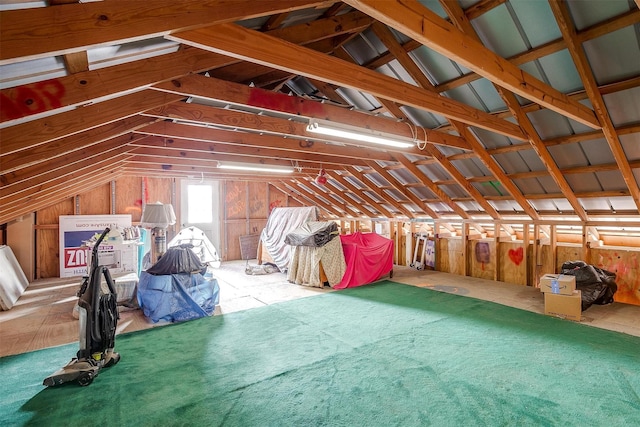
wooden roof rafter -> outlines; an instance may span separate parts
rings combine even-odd
[[[586,92],[598,118],[602,124],[602,131],[631,195],[638,209],[640,210],[640,188],[635,178],[608,112],[602,96],[598,90],[596,81],[581,43],[578,40],[574,26],[566,4],[550,0],[550,5],[576,67],[581,78],[584,83]]]
[[[401,46],[387,27],[379,22],[373,25],[373,31],[403,67],[420,86],[428,90],[435,91],[433,86],[424,74]],[[490,216],[495,219],[499,219],[500,215],[491,204],[487,202],[477,189],[471,185],[468,181],[448,160],[437,148],[425,143],[424,150],[425,152],[436,159],[441,166],[453,177],[454,181],[464,189],[472,198],[476,203],[483,207]],[[400,116],[395,116],[401,118],[406,121],[410,119],[398,108],[397,114],[403,114]],[[461,122],[456,126],[464,126]]]
[[[346,62],[273,37],[232,24],[223,24],[196,30],[176,33],[166,36],[169,39],[206,50],[266,65],[316,79],[356,89],[417,108],[435,112],[457,120],[517,139],[523,139],[524,135],[518,126],[504,120],[496,120],[489,114],[461,103],[441,96],[357,65]],[[307,59],[302,62],[298,59],[303,57]]]
[[[601,127],[593,111],[584,105],[572,100],[562,93],[521,70],[508,61],[494,53],[477,41],[460,31],[415,0],[391,0],[380,2],[373,0],[345,0],[345,2],[419,42],[483,76],[494,83],[543,106],[592,128],[597,129]],[[453,118],[468,124],[473,124],[454,116]]]
[[[523,112],[519,102],[512,92],[500,86],[496,83],[492,83],[528,137],[531,147],[535,150],[543,164],[545,165],[551,176],[573,208],[579,218],[586,221],[588,218],[585,210],[576,197],[562,173],[541,139],[528,116]],[[441,1],[441,5],[448,14],[454,25],[465,34],[480,43],[480,39],[476,33],[470,22],[466,17],[462,9],[457,3]]]
[[[378,187],[377,183],[370,177],[366,174],[356,169],[356,168],[352,166],[347,168],[348,171],[356,177],[364,184],[368,187],[369,190],[375,193],[389,204],[396,208],[400,212],[409,218],[415,218],[415,213],[411,211],[402,204],[402,202],[397,201],[390,195],[382,189]],[[370,184],[367,182],[370,181]]]

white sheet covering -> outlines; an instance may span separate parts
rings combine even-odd
[[[296,284],[313,287],[324,287],[320,277],[320,262],[331,287],[340,282],[346,271],[346,264],[340,239],[334,238],[322,247],[296,246],[292,247],[292,256],[288,274],[288,280]]]
[[[270,214],[266,225],[261,234],[261,240],[264,247],[280,270],[285,273],[288,269],[291,250],[292,247],[285,243],[285,239],[288,233],[294,230],[308,221],[317,221],[318,215],[318,209],[315,207],[282,207],[274,208]]]
[[[13,252],[9,246],[3,245],[0,248],[0,307],[3,311],[11,309],[20,296],[23,294],[29,283]]]

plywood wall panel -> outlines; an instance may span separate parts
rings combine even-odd
[[[239,182],[225,181],[224,186],[223,194],[225,202],[224,211],[225,213],[224,218],[228,220],[233,219],[246,219],[248,214],[247,207],[247,203],[248,191],[246,182]]]
[[[248,218],[266,218],[269,212],[268,210],[269,206],[268,201],[268,184],[265,182],[247,182],[248,190]]]
[[[485,241],[470,240],[468,247],[469,273],[471,277],[483,278],[484,279],[493,280],[495,276],[495,270],[496,268],[493,255],[495,251],[495,240]],[[477,252],[483,252],[481,254]]]
[[[437,264],[437,270],[454,274],[464,275],[463,252],[464,245],[462,239],[439,239],[437,245],[437,253],[440,254],[436,256]]]
[[[553,253],[552,249],[550,245],[541,245],[539,254],[537,270],[538,272],[538,277],[534,279],[537,280],[541,276],[545,274],[552,274],[557,272],[557,267],[553,263]]]
[[[557,265],[555,268],[558,273],[560,272],[560,268],[564,262],[573,261],[583,261],[589,263],[589,261],[584,259],[582,255],[583,251],[581,247],[576,246],[558,245],[557,248]]]
[[[612,249],[593,248],[591,253],[592,265],[616,274],[616,282],[618,289],[614,297],[615,301],[636,305],[640,305],[640,251]]]
[[[245,220],[231,220],[225,222],[226,232],[227,230],[226,236],[225,249],[223,255],[223,261],[237,260],[241,259],[240,240],[240,236],[251,234],[247,232],[247,225]]]
[[[249,221],[249,230],[248,234],[260,234],[266,225],[267,221],[266,217],[265,219],[253,219]]]
[[[132,223],[138,223],[141,218],[143,201],[142,188],[142,178],[140,177],[125,176],[117,179],[115,185],[116,189],[115,194],[115,206],[116,214],[130,214],[132,219]]]
[[[164,204],[172,203],[171,199],[173,191],[173,179],[169,178],[160,178],[144,177],[145,187],[146,190],[144,195],[145,199],[145,203],[153,203],[160,202]]]
[[[527,285],[527,272],[526,268],[527,264],[526,259],[528,252],[523,243],[500,242],[499,247],[499,259],[498,272],[500,281],[522,285]]]
[[[79,214],[84,215],[103,215],[111,213],[111,186],[109,182],[84,193],[79,194],[78,200],[79,202]]]
[[[36,213],[36,244],[37,250],[36,274],[37,278],[46,278],[59,277],[60,271],[59,231],[58,227],[60,215],[74,215],[74,198],[68,198],[57,204],[41,210]],[[55,227],[47,228],[38,228],[39,225],[44,226],[50,225]]]
[[[268,211],[268,215],[276,207],[285,207],[289,206],[288,203],[288,196],[276,188],[272,186],[268,186],[268,204],[269,202]]]

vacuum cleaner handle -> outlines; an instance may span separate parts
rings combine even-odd
[[[97,253],[98,248],[101,243],[106,236],[107,236],[110,231],[110,228],[108,227],[107,226],[101,235],[98,239],[93,248],[94,254]]]

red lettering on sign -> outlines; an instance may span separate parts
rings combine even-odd
[[[86,266],[87,256],[87,250],[84,248],[65,248],[64,253],[64,268],[73,268]]]

